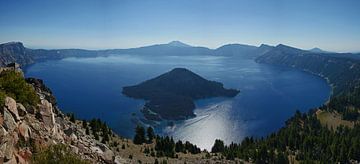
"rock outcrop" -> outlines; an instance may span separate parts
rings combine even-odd
[[[20,103],[16,102],[12,97],[5,97],[4,105],[0,109],[0,163],[29,163],[31,159],[32,154],[31,150],[35,147],[41,147],[45,148],[55,144],[63,144],[69,146],[72,152],[78,154],[80,157],[93,163],[114,163],[115,158],[115,154],[109,146],[98,141],[92,135],[86,134],[85,129],[81,126],[82,122],[77,120],[72,122],[57,108],[55,99],[52,95],[50,90],[45,86],[41,80],[31,78],[26,80],[31,84],[32,84],[40,99],[40,103],[35,107],[25,107]],[[116,134],[112,135],[116,138]]]

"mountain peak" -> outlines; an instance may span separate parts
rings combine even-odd
[[[1,44],[0,45],[1,46],[15,46],[24,47],[22,42],[9,42]]]
[[[317,47],[316,47],[314,48],[313,48],[309,50],[310,52],[319,53],[328,53],[328,52],[321,49]]]
[[[167,44],[171,46],[182,47],[191,47],[191,46],[180,41],[172,41]]]

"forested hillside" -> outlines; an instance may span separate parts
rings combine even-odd
[[[306,51],[283,45],[279,45],[275,47],[275,48],[261,56],[256,59],[257,62],[282,66],[292,67],[306,71],[320,76],[328,80],[333,88],[333,96],[338,95],[351,91],[354,87],[359,85],[360,79],[360,60],[357,59],[357,55],[353,54],[327,53],[314,53]]]

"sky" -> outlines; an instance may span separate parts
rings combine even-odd
[[[152,44],[165,43],[175,40],[179,40],[188,44],[212,48],[216,48],[228,43],[238,43],[258,46],[262,44],[276,45],[280,43],[304,49],[318,47],[328,51],[345,52],[360,52],[360,0],[354,0],[212,0],[71,0],[0,0],[0,43],[12,41],[21,41],[26,46],[32,48],[74,48],[97,49],[138,47]]]

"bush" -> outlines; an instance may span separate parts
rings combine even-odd
[[[10,71],[2,71],[0,75],[0,98],[2,106],[3,104],[5,95],[9,96],[13,98],[18,102],[23,104],[23,105],[27,107],[30,106],[36,106],[40,101],[40,100],[35,91],[29,83],[28,85],[20,72]]]
[[[60,144],[61,145],[55,145],[51,146],[44,150],[37,153],[33,154],[32,159],[32,163],[41,164],[60,164],[67,163],[86,164],[90,162],[83,160],[78,156],[77,156],[70,151],[69,148],[64,145]]]
[[[4,105],[6,94],[4,92],[0,90],[0,107],[3,107]]]

